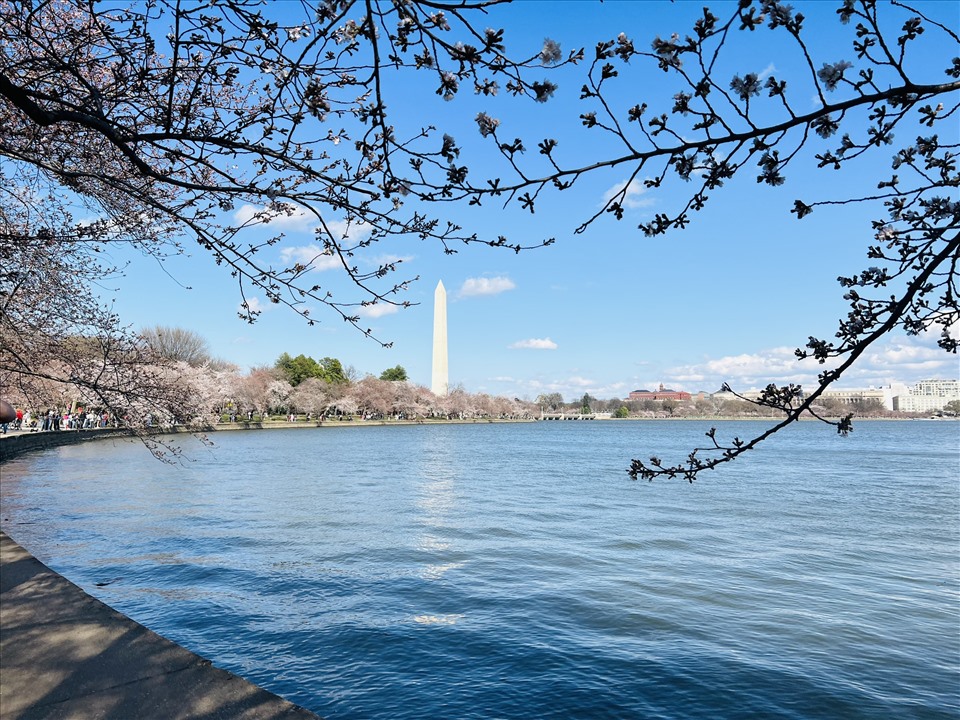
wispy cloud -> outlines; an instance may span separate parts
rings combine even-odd
[[[343,267],[338,255],[329,253],[316,243],[303,246],[286,247],[281,250],[280,255],[282,261],[289,264],[298,263],[315,271],[323,271]]]
[[[758,74],[758,78],[761,82],[765,80],[776,72],[776,66],[771,62]]]
[[[624,208],[634,209],[639,208],[648,207],[654,204],[655,200],[649,197],[643,197],[648,190],[641,180],[637,179],[632,179],[628,185],[627,181],[623,181],[613,186],[606,191],[603,196],[603,204],[605,204],[622,192],[626,191],[620,203]]]
[[[245,301],[246,308],[242,302],[238,307],[238,312],[245,313],[249,312],[252,313],[262,312],[268,309],[269,305],[264,304],[262,300],[257,296],[247,297]]]
[[[555,342],[548,338],[536,339],[538,338],[530,338],[532,339],[521,340],[514,343],[509,346],[510,349],[523,349],[546,350],[555,350],[559,347]]]
[[[817,385],[819,373],[837,366],[835,359],[821,365],[812,360],[799,361],[795,356],[793,347],[778,347],[757,352],[706,359],[702,362],[665,369],[663,381],[682,389],[716,391],[724,381],[738,390],[760,389],[770,383],[781,384],[794,383],[809,387]],[[922,379],[939,378],[958,378],[957,358],[936,347],[936,333],[930,333],[926,336],[892,338],[871,348],[839,379],[837,387],[875,387],[900,382],[910,385]]]
[[[256,221],[257,214],[264,212],[265,208],[249,204],[244,204],[234,212],[234,221],[239,225],[250,222],[257,222],[264,223],[269,218],[269,225],[285,230],[300,231],[308,230],[316,224],[316,217],[299,208],[295,208],[288,214],[270,215]]]
[[[346,221],[334,220],[329,220],[324,223],[335,241],[339,241],[348,239],[353,242],[359,242],[367,238],[372,233],[372,229],[368,224],[347,223]]]
[[[802,370],[794,354],[794,348],[778,347],[755,353],[746,353],[705,360],[700,363],[678,366],[667,369],[664,379],[675,385],[714,391],[724,382],[728,382],[733,386],[765,386],[771,382],[797,382],[816,374],[817,370],[809,365]]]
[[[595,397],[604,397],[598,392],[602,389],[597,381],[579,376],[572,376],[564,378],[552,380],[532,379],[524,383],[525,391],[534,396],[540,394],[558,392],[568,401],[580,396],[584,393],[588,393]]]
[[[507,277],[499,276],[498,277],[482,278],[468,278],[463,284],[458,293],[459,297],[494,295],[514,289],[516,286],[514,282]]]
[[[411,255],[382,254],[364,259],[364,262],[370,265],[378,266],[401,263],[410,263],[415,257]]]
[[[597,380],[575,375],[555,379],[503,377],[490,378],[491,382],[499,384],[493,392],[522,398],[532,401],[539,395],[558,392],[568,401],[574,401],[586,393],[595,398],[607,400],[617,397],[623,398],[634,386],[624,382],[602,383]]]
[[[233,213],[233,220],[238,226],[247,223],[267,225],[272,228],[289,232],[321,232],[321,225],[316,216],[298,207],[292,206],[290,212],[277,214],[270,212],[258,219],[258,214],[267,212],[265,208],[251,204],[244,204]],[[364,240],[371,235],[372,229],[368,224],[349,223],[344,220],[332,220],[327,219],[324,224],[333,240],[337,242],[348,240],[353,244]]]
[[[356,314],[362,317],[373,318],[377,318],[397,313],[402,306],[386,303],[378,303],[364,306],[361,306],[356,309]]]

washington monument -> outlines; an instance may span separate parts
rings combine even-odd
[[[432,379],[431,390],[437,396],[447,395],[448,389],[447,321],[446,304],[446,292],[441,280],[435,289],[434,309],[433,353],[432,366]]]

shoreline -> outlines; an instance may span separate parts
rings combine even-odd
[[[159,428],[146,436],[195,435],[201,436],[210,433],[286,429],[313,429],[354,427],[501,424],[608,422],[688,422],[715,423],[738,422],[776,422],[776,417],[697,416],[612,418],[606,417],[582,419],[572,416],[568,418],[528,418],[506,419],[479,418],[473,419],[445,419],[399,420],[386,419],[368,420],[355,419],[351,420],[301,421],[271,420],[264,422],[245,422],[219,423],[193,428],[182,426]],[[83,430],[66,429],[57,431],[11,430],[0,435],[0,464],[30,452],[41,451],[65,445],[77,444],[112,437],[137,437],[135,433],[125,428],[91,428]],[[960,417],[925,417],[869,417],[855,418],[853,423],[874,422],[922,421],[927,422],[960,422]],[[799,418],[799,422],[821,422],[815,418]],[[841,418],[826,418],[835,421]]]
[[[158,634],[93,597],[39,561],[5,532],[0,530],[0,670],[0,715],[6,720],[31,720],[35,718],[99,718],[103,720],[239,719],[248,720],[319,720],[319,716],[233,673],[214,666],[211,661]]]
[[[469,419],[465,420],[363,420],[318,422],[271,420],[265,423],[257,422],[218,423],[193,428],[182,426],[159,428],[144,437],[158,437],[178,435],[193,435],[202,436],[209,433],[285,429],[319,429],[331,427],[362,427],[395,425],[399,426],[473,424],[526,423],[536,422],[532,419]],[[125,428],[90,428],[82,430],[68,429],[39,431],[35,430],[10,430],[0,435],[0,464],[27,453],[109,438],[138,437],[134,432]]]

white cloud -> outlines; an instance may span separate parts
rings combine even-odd
[[[566,378],[553,380],[537,379],[515,380],[516,388],[515,395],[533,398],[541,394],[560,393],[566,401],[570,402],[581,397],[585,392],[595,398],[606,399],[621,397],[625,394],[623,383],[603,384],[595,380],[574,375]]]
[[[280,258],[284,263],[291,264],[296,262],[318,272],[334,269],[343,269],[343,264],[339,255],[331,251],[327,251],[319,243],[311,243],[307,245],[285,247],[280,250]],[[347,222],[327,222],[328,227],[336,240],[340,242],[349,239],[352,243],[361,241],[370,235],[369,228],[354,226],[348,228]],[[354,257],[368,267],[380,267],[386,265],[411,261],[413,256],[382,255],[363,257],[357,252]],[[344,234],[350,232],[349,238]]]
[[[317,243],[304,246],[285,247],[281,250],[280,255],[282,261],[289,264],[296,262],[308,267],[316,271],[322,271],[343,267],[340,258],[334,254],[329,254]]]
[[[715,393],[724,381],[737,390],[760,389],[771,383],[783,384],[790,383],[809,385],[816,382],[816,375],[832,365],[819,365],[814,361],[799,362],[792,347],[777,347],[757,352],[704,360],[700,363],[667,368],[661,381],[675,389],[693,391],[702,390]]]
[[[257,214],[265,212],[265,208],[249,204],[244,204],[234,212],[233,219],[238,226],[245,223],[264,224],[280,230],[298,232],[309,231],[318,232],[321,223],[315,215],[295,206],[291,206],[291,213],[270,214],[268,223],[266,218],[257,219]],[[357,242],[364,240],[371,234],[372,228],[368,225],[348,222],[344,220],[326,220],[325,225],[333,239],[339,242],[346,240]]]
[[[796,358],[793,346],[782,346],[746,353],[717,357],[706,357],[700,362],[669,367],[649,362],[636,363],[638,374],[625,381],[614,370],[613,375],[593,379],[579,375],[580,369],[570,368],[567,375],[528,377],[499,377],[490,379],[503,385],[496,392],[530,399],[545,393],[559,392],[568,402],[587,394],[600,399],[623,398],[633,389],[654,389],[661,383],[675,390],[716,392],[725,381],[737,392],[759,390],[771,383],[782,385],[790,383],[799,384],[809,390],[818,385],[818,374],[838,366],[835,360],[822,365],[811,359],[801,361]],[[957,379],[960,375],[957,358],[937,347],[938,333],[933,332],[915,336],[898,336],[875,345],[844,373],[834,388],[876,388],[900,382],[909,386],[926,379]],[[547,338],[525,340],[512,344],[510,348],[556,349],[557,345]]]
[[[391,254],[382,254],[365,260],[369,265],[378,266],[400,263],[408,263],[415,258],[411,255],[403,256]]]
[[[326,226],[335,240],[340,241],[348,239],[355,242],[359,242],[367,238],[372,233],[372,228],[368,225],[362,225],[355,223],[350,224],[345,221],[333,220],[326,222]]]
[[[248,312],[253,313],[262,312],[268,308],[258,296],[247,297],[245,301],[246,308],[242,302],[238,307],[238,312],[244,313]]]
[[[770,76],[777,71],[775,66],[772,62],[758,74],[758,80],[764,81]]]
[[[300,208],[294,208],[290,214],[279,214],[269,218],[269,225],[285,230],[304,231],[309,229],[316,224],[316,217]],[[250,222],[263,224],[265,219],[255,220],[257,213],[264,212],[265,208],[255,206],[251,204],[244,204],[234,212],[234,220],[238,225]]]
[[[649,207],[655,203],[654,198],[642,197],[648,189],[641,180],[633,179],[628,184],[627,181],[623,181],[613,186],[606,191],[603,196],[603,204],[607,203],[621,192],[626,190],[625,194],[620,203],[624,208],[634,209],[638,208]]]
[[[947,328],[947,332],[950,337],[954,339],[960,339],[960,318],[954,322]]]
[[[822,365],[811,359],[801,361],[796,358],[792,347],[778,347],[757,352],[704,360],[699,363],[666,368],[662,381],[678,389],[716,391],[724,381],[737,390],[761,389],[770,383],[780,384],[795,383],[810,388],[818,383],[818,375],[825,370],[834,368],[839,364],[834,358]],[[920,380],[934,378],[957,378],[960,373],[956,358],[935,346],[935,337],[894,337],[873,347],[843,374],[835,387],[875,387],[900,382],[910,385]]]
[[[376,318],[397,313],[402,306],[386,303],[378,303],[357,307],[356,314],[362,317]]]
[[[238,224],[243,224],[253,219],[257,212],[261,211],[262,209],[250,204],[244,204],[234,212],[234,221]]]
[[[487,295],[494,295],[514,289],[516,286],[514,282],[506,277],[499,276],[490,278],[468,278],[460,289],[458,295],[460,297],[478,296]]]
[[[866,364],[881,365],[911,365],[925,364],[929,362],[937,362],[941,360],[945,352],[939,349],[915,345],[906,345],[897,343],[888,345],[866,354],[865,359]]]
[[[548,338],[539,339],[535,338],[518,341],[509,346],[510,349],[524,349],[547,350],[555,350],[559,347],[557,344]]]

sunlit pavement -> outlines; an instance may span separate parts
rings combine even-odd
[[[230,673],[212,666],[209,662],[114,611],[42,564],[5,534],[0,531],[0,716],[5,720],[69,718],[97,718],[105,720],[247,719],[252,720],[316,720],[317,716]]]

